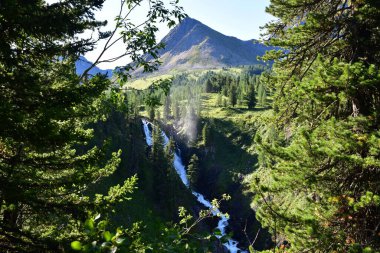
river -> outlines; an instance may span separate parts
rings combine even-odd
[[[217,227],[220,232],[222,236],[226,235],[226,227],[228,226],[228,222],[229,218],[225,215],[218,209],[212,206],[211,202],[206,199],[202,194],[195,191],[191,189],[187,175],[185,166],[182,161],[180,154],[181,154],[181,149],[176,148],[174,155],[174,167],[181,180],[185,186],[189,189],[196,198],[198,202],[208,209],[212,210],[212,214],[220,219]],[[153,124],[147,121],[148,120],[142,119],[144,133],[145,135],[145,139],[148,146],[153,146],[153,141],[151,129],[148,127]],[[238,247],[238,242],[230,238],[227,242],[223,244],[230,253],[246,253],[248,252],[243,250]],[[162,135],[164,139],[164,143],[166,146],[169,142],[169,138],[163,130]]]

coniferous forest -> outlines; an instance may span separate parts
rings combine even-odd
[[[214,29],[187,14],[186,1],[142,0],[0,0],[0,252],[147,252],[247,253],[262,252],[321,252],[380,253],[380,2],[376,0],[269,0],[265,12],[272,17],[261,29],[261,39],[241,40]],[[115,15],[105,20],[97,15],[105,12],[111,1]],[[157,35],[165,26],[168,32],[162,39]],[[204,1],[202,8],[219,8]],[[127,59],[127,63],[108,67],[122,59]],[[233,1],[235,6],[248,3]]]

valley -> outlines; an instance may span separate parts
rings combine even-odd
[[[123,85],[125,99],[131,107],[131,116],[134,120],[134,129],[139,126],[138,120],[142,117],[145,138],[148,146],[154,145],[154,138],[151,133],[153,124],[159,126],[169,135],[164,136],[162,150],[168,149],[168,136],[175,140],[174,167],[165,168],[165,165],[153,165],[151,151],[142,156],[142,135],[136,133],[131,141],[133,148],[125,152],[140,153],[132,159],[139,163],[132,166],[139,179],[139,189],[131,204],[132,210],[143,205],[161,219],[152,219],[151,215],[135,217],[152,227],[169,220],[178,221],[175,212],[181,206],[185,206],[194,216],[198,216],[199,209],[211,208],[211,203],[206,200],[219,199],[227,193],[231,200],[221,202],[220,209],[229,216],[228,223],[225,215],[220,221],[214,218],[200,222],[200,230],[211,234],[217,226],[221,237],[227,234],[238,241],[230,239],[216,248],[218,252],[228,249],[228,252],[248,252],[249,245],[259,250],[267,249],[272,246],[271,238],[267,230],[262,228],[250,206],[251,197],[244,182],[244,178],[255,170],[257,159],[254,142],[254,136],[262,118],[271,113],[269,91],[259,80],[259,75],[271,67],[263,64],[254,64],[256,60],[248,62],[243,58],[236,57],[234,66],[224,63],[223,56],[219,56],[218,64],[202,61],[206,64],[202,67],[196,66],[192,53],[188,54],[185,61],[181,52],[192,51],[198,44],[215,35],[219,40],[213,55],[226,50],[220,48],[226,40],[228,47],[241,47],[242,42],[235,38],[226,37],[195,20],[189,18],[173,29],[163,41],[169,44],[164,54],[169,55],[181,54],[182,62],[140,77],[137,70],[135,79]],[[175,203],[170,204],[162,199],[154,192],[161,191],[166,192],[173,187],[177,189],[177,194],[170,193],[167,197],[175,199]],[[246,54],[244,50],[248,50],[257,56],[265,47],[252,44],[251,46],[245,46],[241,54]],[[151,170],[177,170],[176,180],[170,172],[161,176]],[[158,86],[169,79],[170,87],[167,94]],[[180,178],[185,187],[177,185]],[[164,181],[157,184],[155,180],[159,178]],[[182,196],[182,201],[178,201],[178,194]],[[140,151],[136,150],[137,142],[140,147]],[[201,205],[194,204],[197,198]],[[117,216],[118,223],[124,221]],[[144,200],[140,199],[141,194],[145,195]],[[114,184],[119,180],[115,179],[110,185]],[[213,47],[210,41],[207,47]],[[181,40],[181,35],[188,39]],[[194,191],[202,192],[203,196]],[[168,60],[163,55],[163,61]],[[170,205],[164,208],[165,203]],[[198,38],[189,40],[195,36]],[[232,99],[230,92],[234,94]],[[116,212],[122,212],[123,208]],[[185,189],[190,186],[191,190]],[[144,120],[148,119],[151,123]]]
[[[376,0],[346,1],[265,0],[261,1],[136,0],[5,0],[0,3],[0,183],[0,252],[9,253],[133,253],[375,253],[380,251],[380,7]]]

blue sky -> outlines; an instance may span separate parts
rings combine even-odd
[[[260,27],[274,18],[265,12],[265,7],[269,5],[270,0],[180,0],[179,4],[184,7],[185,12],[191,17],[196,19],[208,26],[224,34],[236,37],[243,40],[256,39],[260,39]],[[112,28],[114,17],[116,16],[120,6],[120,0],[106,0],[103,9],[97,13],[97,18],[109,21],[108,31]],[[111,68],[128,63],[130,59],[126,58],[117,62],[99,65],[102,68]],[[137,9],[132,17],[136,22],[145,16],[147,9],[143,7]],[[118,55],[122,49],[122,45],[118,44],[111,50],[107,54],[108,58]],[[99,53],[101,47],[101,43],[96,50],[85,55],[90,61],[94,61]],[[164,26],[160,26],[160,30],[156,36],[160,41],[170,30]],[[60,0],[46,0],[49,3],[56,2]],[[173,0],[163,0],[166,2]]]
[[[254,39],[259,39],[260,31],[259,27],[264,25],[267,22],[274,18],[265,12],[265,7],[269,5],[269,0],[180,0],[180,4],[184,7],[185,11],[189,16],[198,20],[214,29],[227,35],[234,36],[246,40],[256,38]]]

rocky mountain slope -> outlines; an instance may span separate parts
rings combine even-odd
[[[170,31],[169,33],[162,41],[167,46],[160,52],[162,64],[159,69],[159,73],[166,73],[175,70],[179,70],[206,69],[237,66],[246,65],[250,65],[258,63],[257,56],[261,56],[270,48],[262,44],[255,40],[244,41],[235,37],[227,36],[211,28],[192,18],[186,18],[185,20]]]

